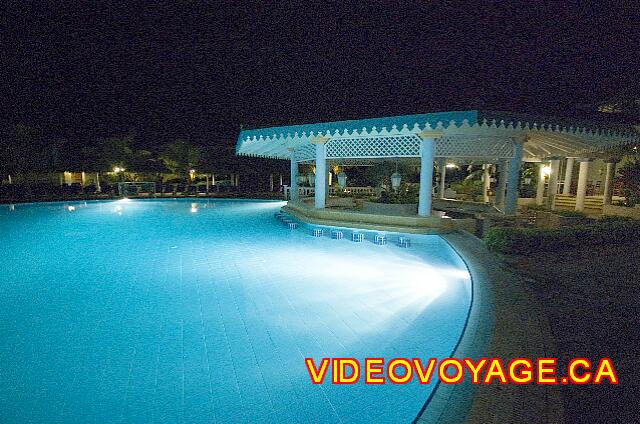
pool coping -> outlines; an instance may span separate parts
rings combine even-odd
[[[366,214],[352,211],[315,209],[305,206],[302,202],[288,201],[283,210],[301,221],[310,224],[368,230],[427,235],[439,234],[453,230],[453,224],[440,218],[430,217],[416,217]]]
[[[525,357],[534,360],[538,357],[553,357],[554,343],[548,319],[536,302],[525,284],[508,271],[498,257],[487,250],[483,242],[470,234],[459,231],[440,235],[458,253],[468,267],[472,281],[472,302],[466,326],[452,356],[460,359],[464,358],[499,357],[505,362],[517,357]],[[533,416],[541,422],[564,423],[564,407],[558,386],[523,385],[505,385],[495,384],[484,386],[472,385],[467,375],[462,383],[456,385],[438,384],[413,422],[423,424],[436,424],[469,422],[474,423],[495,422],[530,423]]]

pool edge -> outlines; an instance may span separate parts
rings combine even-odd
[[[536,357],[555,356],[554,342],[547,317],[536,303],[527,287],[504,267],[499,257],[488,251],[483,242],[470,234],[461,232],[440,235],[458,254],[468,267],[472,280],[472,302],[467,324],[453,356],[459,358],[499,357],[507,361],[517,356],[528,357],[534,361]],[[439,384],[413,422],[419,424],[436,424],[470,422],[496,422],[529,423],[533,416],[541,422],[564,423],[564,409],[558,386],[471,385],[468,376],[463,383],[454,385]]]

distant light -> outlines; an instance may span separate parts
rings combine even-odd
[[[459,167],[454,163],[447,163],[445,166],[445,167],[450,169],[457,168]]]
[[[341,189],[344,189],[346,185],[347,177],[346,173],[343,171],[338,174],[338,183]]]
[[[549,176],[552,172],[552,168],[549,166],[544,166],[541,168],[541,172],[543,176]]]
[[[119,167],[117,166],[113,168],[113,172],[115,173],[124,172],[125,170],[125,168]]]

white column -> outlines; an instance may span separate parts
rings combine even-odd
[[[101,192],[101,188],[99,174],[100,173],[96,172],[96,192]]]
[[[604,190],[604,194],[603,203],[607,205],[611,204],[613,192],[613,188],[616,169],[616,163],[612,160],[606,161],[606,172]]]
[[[587,183],[589,168],[589,160],[585,159],[580,162],[578,182],[577,189],[575,211],[583,211],[586,193]]]
[[[562,194],[570,194],[571,185],[573,170],[574,158],[567,158],[565,172],[563,188]]]
[[[332,175],[330,171],[327,172],[326,187],[325,198],[329,196],[330,194],[330,189],[332,182]]]
[[[211,185],[213,186],[217,185],[215,183],[215,175],[213,172],[211,175]]]
[[[551,159],[551,172],[549,176],[549,181],[547,203],[547,207],[552,208],[550,209],[555,209],[555,204],[554,200],[557,193],[558,183],[558,176],[560,164],[560,159]]]
[[[438,162],[438,166],[440,175],[439,187],[438,196],[441,200],[445,198],[446,181],[446,158],[439,158]]]
[[[432,195],[433,166],[434,144],[434,136],[427,136],[421,138],[421,157],[420,180],[419,192],[418,211],[418,215],[423,216],[427,216],[431,215]]]
[[[490,172],[491,168],[491,164],[484,164],[483,167],[484,172],[483,175],[483,199],[484,203],[489,203],[489,196],[490,184],[491,176]]]
[[[543,171],[543,169],[546,164],[542,162],[538,164],[538,178],[536,196],[536,205],[542,205],[544,201],[545,178]]]
[[[518,187],[523,148],[523,144],[519,142],[514,141],[514,152],[513,156],[509,161],[507,176],[508,179],[504,210],[504,214],[515,214],[517,211],[517,202],[519,194],[518,191]]]
[[[316,156],[315,163],[316,167],[315,180],[315,208],[320,209],[325,208],[326,194],[327,175],[326,152],[325,141],[318,141],[315,146],[316,150]]]
[[[291,154],[290,169],[290,200],[294,201],[298,199],[298,163],[294,160],[293,155],[293,149],[290,149]]]
[[[495,201],[495,205],[500,208],[504,208],[504,200],[505,192],[507,184],[507,179],[508,161],[502,160],[504,161],[499,161],[497,165],[498,169],[498,180],[497,184]]]

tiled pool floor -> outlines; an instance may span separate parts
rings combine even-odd
[[[304,357],[384,357],[442,357],[449,356],[462,330],[470,302],[469,277],[459,257],[437,236],[414,236],[411,249],[363,243],[312,237],[306,227],[290,231],[272,216],[283,204],[276,202],[205,200],[76,203],[72,212],[60,204],[20,205],[0,209],[0,422],[201,423],[222,422],[409,422],[416,416],[434,386],[406,385],[348,385],[312,385],[304,364]]]

